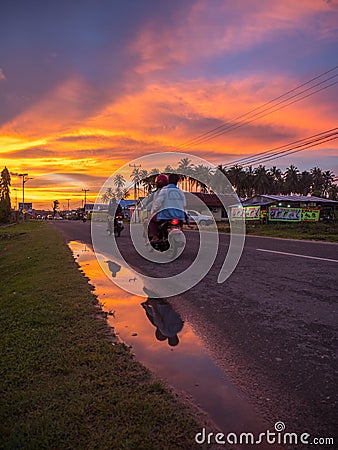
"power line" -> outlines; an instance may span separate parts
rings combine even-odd
[[[328,88],[338,83],[336,81],[323,87],[307,94],[302,96],[305,93],[329,81],[338,76],[338,74],[333,75],[296,94],[289,96],[292,93],[320,78],[332,72],[338,68],[338,66],[336,66],[322,73],[308,81],[301,84],[281,95],[247,112],[236,117],[229,123],[220,125],[189,140],[181,144],[178,148],[183,148],[191,145],[195,145],[206,142],[214,138],[250,123],[256,120],[279,110]],[[265,107],[269,105],[284,97],[288,97],[267,108]],[[233,122],[244,117],[247,117],[252,120],[244,120],[237,122]],[[254,115],[254,111],[258,111]]]
[[[195,145],[207,142],[215,138],[228,133],[234,130],[249,124],[257,120],[289,106],[313,95],[330,87],[338,83],[337,81],[314,91],[301,97],[291,101],[288,101],[297,96],[293,96],[280,102],[273,106],[253,115],[249,120],[244,121],[227,125],[222,125],[228,128],[219,131],[211,136],[205,138],[198,141],[194,142],[194,146]],[[309,90],[309,88],[296,95],[301,94]],[[317,86],[323,83],[328,80],[325,81],[316,85]],[[272,110],[269,112],[264,112],[268,110]],[[313,86],[311,89],[316,86]],[[338,76],[338,74],[334,76]],[[282,105],[278,107],[278,105]]]
[[[308,144],[303,148],[299,149],[290,149],[284,152],[280,152],[284,154],[278,154],[274,156],[270,156],[266,158],[259,161],[260,164],[273,160],[299,152],[319,145],[336,139],[338,138],[338,135],[335,136],[321,141],[316,143]],[[253,164],[256,166],[257,162],[251,163],[253,162],[249,162],[242,165],[245,167],[249,166]]]
[[[276,154],[283,153],[278,151],[297,144],[301,144],[293,148],[300,147],[307,144],[311,142],[315,142],[318,140],[327,138],[332,136],[338,133],[338,127],[326,131],[309,136],[309,137],[294,141],[288,144],[286,144],[252,155],[235,160],[234,160],[229,163],[225,164],[225,166],[233,165],[238,163],[242,165],[255,162],[257,160],[263,159],[263,158],[272,156]],[[288,152],[289,150],[283,150]],[[314,139],[313,141],[310,139]]]
[[[260,118],[264,117],[277,111],[285,108],[290,105],[300,101],[306,98],[330,87],[334,85],[334,84],[338,84],[338,82],[335,82],[331,84],[315,91],[300,98],[292,101],[280,107],[275,109],[269,113],[259,115],[251,120],[246,122],[240,123],[236,126],[234,124],[231,130],[227,130],[223,132],[219,132],[218,134],[213,136],[203,142],[206,142],[210,140],[215,137],[217,137],[228,132],[241,127],[245,125],[249,124]]]

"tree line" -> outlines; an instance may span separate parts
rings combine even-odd
[[[194,165],[189,158],[181,158],[176,169],[168,165],[162,170],[155,168],[149,171],[136,167],[132,171],[130,177],[133,183],[133,188],[138,198],[142,192],[145,196],[155,189],[156,176],[160,173],[168,174],[174,172],[179,173],[181,178],[180,185],[184,190],[192,192],[216,193],[229,192],[229,187],[224,182],[221,175],[225,175],[235,190],[238,196],[245,199],[257,195],[267,194],[276,195],[310,195],[338,200],[338,187],[335,183],[335,175],[330,171],[324,171],[317,167],[313,167],[310,171],[305,170],[301,172],[296,166],[291,165],[284,171],[275,166],[268,168],[263,165],[253,168],[252,166],[245,168],[239,165],[228,167],[224,165],[219,165],[216,170],[204,165]],[[107,188],[101,199],[105,202],[112,198],[120,199],[130,197],[130,192],[126,187],[126,181],[122,175],[118,174],[113,179],[113,187]]]

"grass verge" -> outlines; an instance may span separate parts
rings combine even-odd
[[[264,236],[294,239],[301,239],[334,242],[338,242],[338,222],[330,224],[320,223],[275,223],[266,225],[249,223],[247,221],[246,226],[246,233],[249,235]],[[219,225],[219,231],[224,232],[229,232],[231,226],[220,223]]]
[[[0,317],[0,385],[1,395],[0,418],[0,449],[89,449],[190,449],[194,447],[194,437],[200,428],[193,416],[168,390],[162,383],[153,379],[149,371],[133,359],[128,349],[122,344],[112,345],[105,321],[96,318],[96,300],[85,277],[81,273],[62,237],[47,224],[39,222],[18,225],[0,230],[0,262],[1,284]]]

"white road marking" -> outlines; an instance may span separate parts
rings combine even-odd
[[[324,258],[312,256],[297,254],[285,252],[270,250],[257,248],[256,250],[266,252],[280,254],[290,256],[300,257],[303,258],[319,260],[324,261],[333,262],[338,263],[338,260],[326,258]]]

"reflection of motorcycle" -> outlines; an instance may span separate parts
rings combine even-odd
[[[123,218],[121,215],[117,215],[114,219],[112,218],[108,218],[107,231],[109,235],[113,235],[112,234],[114,231],[114,235],[118,237],[120,236],[121,232],[124,228],[123,223]]]
[[[155,332],[155,336],[158,341],[167,341],[169,346],[176,346],[179,342],[178,333],[182,330],[184,323],[180,316],[175,312],[170,304],[166,300],[158,298],[153,298],[149,297],[146,302],[141,304],[145,311],[148,319],[156,329]]]
[[[185,238],[184,234],[182,230],[183,225],[183,221],[178,220],[177,218],[172,218],[174,219],[160,221],[158,227],[158,239],[150,240],[151,247],[156,250],[161,252],[168,251],[168,257],[175,258],[180,248],[183,248],[185,244]]]

